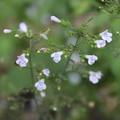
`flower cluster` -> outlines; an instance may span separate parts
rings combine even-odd
[[[43,92],[43,89],[44,91],[47,87],[45,83],[45,80],[43,79],[41,79],[37,81],[34,86],[35,86],[38,91]],[[50,75],[50,70],[47,68],[46,68],[42,70],[42,73],[47,77],[51,76]],[[41,93],[42,98],[43,96],[42,95],[44,94]]]
[[[89,71],[89,81],[93,83],[93,84],[97,84],[101,78],[102,77],[102,73],[99,71],[100,72]],[[88,63],[89,65],[93,65],[98,59],[99,58],[95,55],[85,55],[85,58],[88,59]]]
[[[99,34],[101,38],[101,40],[97,40],[95,41],[97,48],[102,48],[106,46],[106,43],[110,43],[112,40],[112,33],[108,32],[108,30],[106,30],[104,31]],[[92,71],[89,71],[89,81],[94,84],[97,84],[103,75],[100,71],[96,72]],[[98,59],[99,58],[95,55],[85,55],[85,58],[88,59],[88,63],[89,65],[93,65]]]
[[[24,33],[28,32],[28,27],[26,23],[25,22],[21,22],[20,24],[19,22],[19,30],[18,28],[19,31]],[[6,27],[3,31],[3,33],[7,34],[12,32],[12,30],[7,28]],[[20,35],[16,34],[15,33],[15,37],[18,37]]]
[[[19,56],[17,56],[16,64],[17,64],[21,67],[27,67],[27,64],[29,61],[25,56],[24,52],[23,54],[22,54]],[[45,80],[43,79],[41,79],[37,81],[34,86],[35,86],[38,91],[42,91],[46,89],[47,88],[45,82],[44,82]],[[61,57],[63,54],[63,52],[62,51],[58,51],[53,53],[52,52],[51,57],[55,63],[59,63],[61,61]],[[28,32],[28,28],[25,22],[21,22],[19,25],[19,30],[20,32],[24,32],[24,33]],[[47,77],[51,76],[50,75],[50,70],[47,68],[46,68],[42,70],[43,75],[45,75]],[[51,16],[51,21],[57,22],[61,22],[60,21],[57,17],[53,16]],[[41,37],[47,40],[48,38],[46,34],[45,33],[41,33],[40,36]],[[4,33],[8,33],[12,32],[12,31],[8,29],[4,29]],[[40,51],[46,52],[47,50],[47,48],[41,48]],[[15,36],[17,37],[16,33]]]
[[[92,71],[89,71],[89,81],[94,84],[97,84],[101,78],[102,77],[102,73],[100,71],[96,72]]]
[[[107,30],[103,31],[103,32],[99,34],[102,39],[98,40],[95,41],[97,48],[102,48],[106,46],[106,43],[110,43],[112,40],[112,33],[108,32],[108,30]]]
[[[112,40],[112,33],[108,32],[108,30],[106,30],[102,32],[98,35],[102,38],[100,39],[95,41],[96,47],[98,48],[102,48],[106,46],[106,44],[111,42]],[[103,75],[101,71],[93,72],[95,71],[90,71],[88,72],[89,76],[89,81],[94,84],[97,84],[99,82]],[[45,97],[45,93],[43,92],[47,87],[46,82],[45,84],[45,80],[44,78],[40,78],[37,82],[35,82],[34,86],[37,90],[41,92],[41,96]],[[16,64],[23,68],[23,67],[27,67],[29,61],[27,57],[26,58],[25,53],[24,53],[19,56],[17,56]],[[51,53],[51,55],[50,56],[55,63],[59,63],[61,61],[62,57],[62,55],[65,53],[62,51],[58,51]],[[97,56],[93,54],[88,54],[90,55],[84,55],[85,59],[87,59],[89,65],[93,65],[98,59],[98,57]],[[25,22],[21,22],[19,25],[19,32],[26,33],[28,32],[28,27]],[[74,50],[70,57],[72,61],[73,60],[76,63],[80,63],[80,57],[78,52],[77,54]],[[49,77],[51,72],[50,72],[49,68],[44,68],[41,73],[42,73],[43,76],[47,78]],[[56,23],[60,23],[62,22],[59,18],[55,16],[51,16],[50,19],[51,21]],[[39,34],[41,38],[46,39],[44,40],[48,40],[48,35],[47,37],[48,30],[47,32],[41,33]],[[80,78],[77,74],[72,74],[72,76],[76,77],[76,83],[78,83]],[[13,31],[10,29],[4,29],[3,31],[5,34],[10,33]],[[39,52],[44,52],[44,53],[48,51],[48,49],[43,47],[44,48],[40,48]],[[71,81],[75,83],[74,78],[73,79],[70,75],[70,78],[72,78]],[[15,34],[15,37],[19,37],[19,34]],[[74,46],[76,45],[76,41],[75,40]]]

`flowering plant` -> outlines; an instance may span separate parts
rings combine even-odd
[[[72,42],[74,42],[74,45],[70,43],[67,48],[60,49],[59,52],[56,47],[55,49],[57,50],[52,50],[50,47],[48,51],[48,49],[43,47],[38,49],[37,50],[38,53],[41,53],[41,49],[45,54],[46,52],[51,53],[50,57],[54,60],[52,61],[56,63],[54,64],[59,64],[64,57],[65,59],[65,66],[63,63],[64,70],[63,68],[64,73],[61,73],[60,72],[61,76],[58,76],[57,77],[61,79],[66,79],[67,79],[66,73],[73,71],[73,69],[68,69],[69,66],[77,64],[78,65],[82,65],[86,64],[85,58],[86,59],[88,60],[88,65],[92,65],[97,61],[99,60],[99,57],[93,54],[94,55],[86,55],[87,53],[82,54],[78,53],[78,55],[73,56],[73,53],[78,50],[79,50],[79,47],[78,47],[80,43],[79,40],[87,36],[85,32],[86,28],[86,25],[82,24],[79,29],[78,27],[77,29],[72,26],[71,23],[64,20],[60,20],[59,18],[55,16],[51,16],[50,19],[51,21],[59,24],[67,29],[69,28],[67,35],[68,34],[72,34],[69,36],[76,38],[75,41],[72,38]],[[53,75],[49,68],[44,68],[42,71],[42,73],[36,72],[36,68],[34,67],[33,66],[32,53],[33,55],[35,51],[31,48],[35,47],[33,45],[34,39],[34,33],[30,32],[25,22],[21,22],[19,25],[19,33],[16,33],[15,36],[16,37],[20,38],[20,34],[24,34],[29,40],[29,48],[27,52],[28,53],[21,53],[21,55],[19,56],[17,56],[16,64],[20,65],[18,66],[21,67],[28,67],[28,63],[29,63],[30,71],[31,69],[32,80],[35,85],[32,86],[34,86],[38,89],[37,90],[41,92],[42,91],[46,89],[48,85],[46,85],[45,80],[41,74],[46,75],[44,76],[49,77]],[[105,47],[108,42],[109,44],[112,40],[112,33],[108,32],[108,30],[105,30],[100,33],[99,34],[100,38],[101,36],[100,40],[98,40],[93,37],[94,41],[90,43],[91,46],[92,44],[95,49],[96,47],[96,49]],[[89,76],[89,81],[93,83],[93,84],[97,84],[102,77],[104,75],[99,71],[100,72],[87,71],[83,69],[82,71],[83,75],[80,73],[81,77],[85,75]],[[38,34],[45,40],[49,40],[48,34],[48,30],[43,33]],[[13,31],[10,29],[4,29],[3,32],[6,33],[10,33]],[[79,59],[79,62],[77,63],[74,62],[78,59]],[[65,78],[61,78],[62,75],[63,74],[64,74],[64,77]],[[36,76],[35,76],[33,71],[35,71]],[[77,56],[78,56],[78,58],[74,58]],[[81,69],[80,67],[77,69]],[[90,37],[89,34],[88,37]],[[28,58],[26,57],[27,55],[28,57]],[[92,40],[92,37],[91,38]],[[73,63],[70,63],[71,62]],[[39,80],[40,79],[42,80]]]

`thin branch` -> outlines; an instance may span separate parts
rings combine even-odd
[[[29,44],[29,61],[30,69],[30,73],[32,80],[33,85],[34,83],[34,79],[35,81],[33,68],[32,59],[32,41],[30,37]]]

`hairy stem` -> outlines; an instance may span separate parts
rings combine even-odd
[[[29,59],[30,71],[31,76],[32,80],[33,85],[34,83],[34,79],[35,81],[34,76],[34,74],[32,61],[32,40],[30,38],[29,43]]]
[[[34,85],[34,81],[36,80],[34,74],[33,64],[32,59],[33,54],[32,43],[32,39],[30,39],[29,42],[29,61],[30,69],[30,73],[32,80],[32,85]],[[36,106],[36,111],[38,115],[39,113],[39,106],[36,98],[34,98]]]

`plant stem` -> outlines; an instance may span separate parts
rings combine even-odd
[[[32,80],[32,84],[34,84],[34,79],[35,81],[34,76],[34,74],[32,61],[32,41],[30,37],[29,44],[29,59],[30,71],[31,76]]]
[[[32,87],[34,84],[35,79],[36,81],[34,74],[33,66],[32,59],[33,54],[32,45],[32,39],[30,37],[29,44],[29,61],[30,69],[30,73],[32,80]],[[39,106],[36,98],[34,98],[36,106],[36,111],[38,115],[39,112]]]

